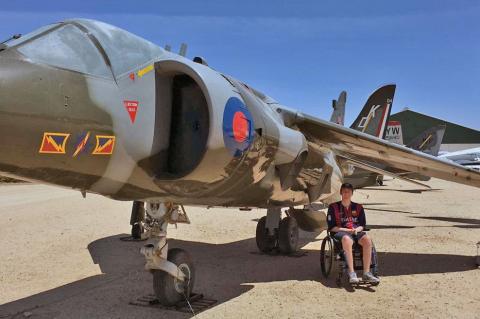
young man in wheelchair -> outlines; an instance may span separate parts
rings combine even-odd
[[[380,279],[374,276],[370,271],[372,248],[372,242],[370,238],[364,230],[366,225],[366,219],[364,210],[362,205],[352,202],[351,198],[353,194],[353,186],[348,183],[343,183],[340,190],[342,200],[333,204],[329,205],[327,218],[329,231],[335,233],[334,238],[341,242],[347,262],[348,268],[349,282],[355,284],[361,282],[354,271],[353,258],[353,254],[352,247],[355,242],[362,246],[363,256],[363,281],[371,283],[379,283]]]

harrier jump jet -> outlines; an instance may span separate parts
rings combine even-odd
[[[414,172],[480,188],[480,173],[340,125],[319,119],[283,105],[239,80],[210,68],[203,58],[186,59],[116,27],[93,20],[75,19],[43,27],[23,37],[18,37],[0,46],[0,173],[13,177],[76,189],[83,193],[96,193],[118,200],[135,201],[133,216],[140,216],[145,207],[147,214],[146,231],[156,242],[141,249],[147,260],[146,268],[152,271],[155,294],[163,304],[173,304],[191,291],[195,279],[193,263],[185,251],[177,249],[168,250],[167,223],[189,222],[182,205],[198,205],[246,208],[258,207],[267,209],[267,216],[260,219],[257,229],[257,242],[260,249],[267,251],[277,246],[285,253],[296,249],[298,234],[297,220],[303,222],[313,208],[312,203],[320,201],[327,203],[336,199],[341,182],[357,167],[376,170],[369,162],[407,174]],[[281,219],[282,208],[288,208],[287,217]]]

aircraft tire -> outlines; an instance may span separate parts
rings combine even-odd
[[[172,306],[183,300],[191,294],[194,285],[195,275],[195,271],[193,263],[189,254],[183,250],[178,248],[169,249],[167,259],[178,266],[183,271],[187,277],[185,282],[176,279],[166,272],[159,270],[153,270],[153,288],[158,301],[165,306]]]
[[[290,216],[287,216],[280,221],[279,230],[279,234],[278,243],[280,251],[285,254],[290,254],[296,252],[298,248],[299,231],[297,222],[295,218]]]
[[[269,235],[268,230],[266,227],[266,216],[262,216],[259,220],[257,224],[256,231],[256,243],[258,248],[261,252],[268,253],[272,251],[275,247],[276,243],[276,239],[275,236]]]

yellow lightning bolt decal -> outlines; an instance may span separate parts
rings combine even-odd
[[[56,151],[60,152],[62,151],[62,147],[56,143],[54,139],[51,136],[47,136],[46,138],[49,143],[56,149]]]
[[[97,155],[110,155],[112,154],[115,142],[115,136],[98,135],[96,136],[97,142],[96,146],[95,148],[92,153],[92,154]],[[100,140],[103,138],[104,139],[108,139],[104,144],[100,144]],[[111,147],[111,149],[106,151],[104,150],[108,148]]]
[[[113,140],[111,140],[111,139],[107,141],[104,145],[99,147],[97,150],[99,152],[103,151],[106,148],[112,144]]]
[[[70,135],[69,133],[53,133],[45,132],[43,136],[42,143],[40,147],[39,153],[43,153],[64,154],[65,152],[65,147],[67,140]],[[61,144],[57,143],[54,138],[55,136],[58,137],[60,136],[64,138]]]
[[[88,132],[84,138],[78,145],[72,157],[76,157],[84,148],[89,138],[90,134],[90,132]]]

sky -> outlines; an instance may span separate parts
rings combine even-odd
[[[397,1],[375,0],[269,1],[251,0],[233,1],[225,0],[167,1],[157,0],[127,1],[115,0],[49,1],[28,0],[2,1],[0,8],[0,39],[6,39],[16,33],[25,34],[43,25],[77,17],[96,19],[118,26],[162,46],[169,43],[176,52],[183,41],[188,44],[187,57],[203,56],[214,69],[233,76],[270,96],[285,105],[324,119],[330,119],[331,103],[343,89],[348,92],[346,124],[352,123],[368,97],[375,89],[384,84],[395,83],[397,87],[392,114],[407,108],[475,129],[480,129],[480,18],[480,1],[407,0]]]

